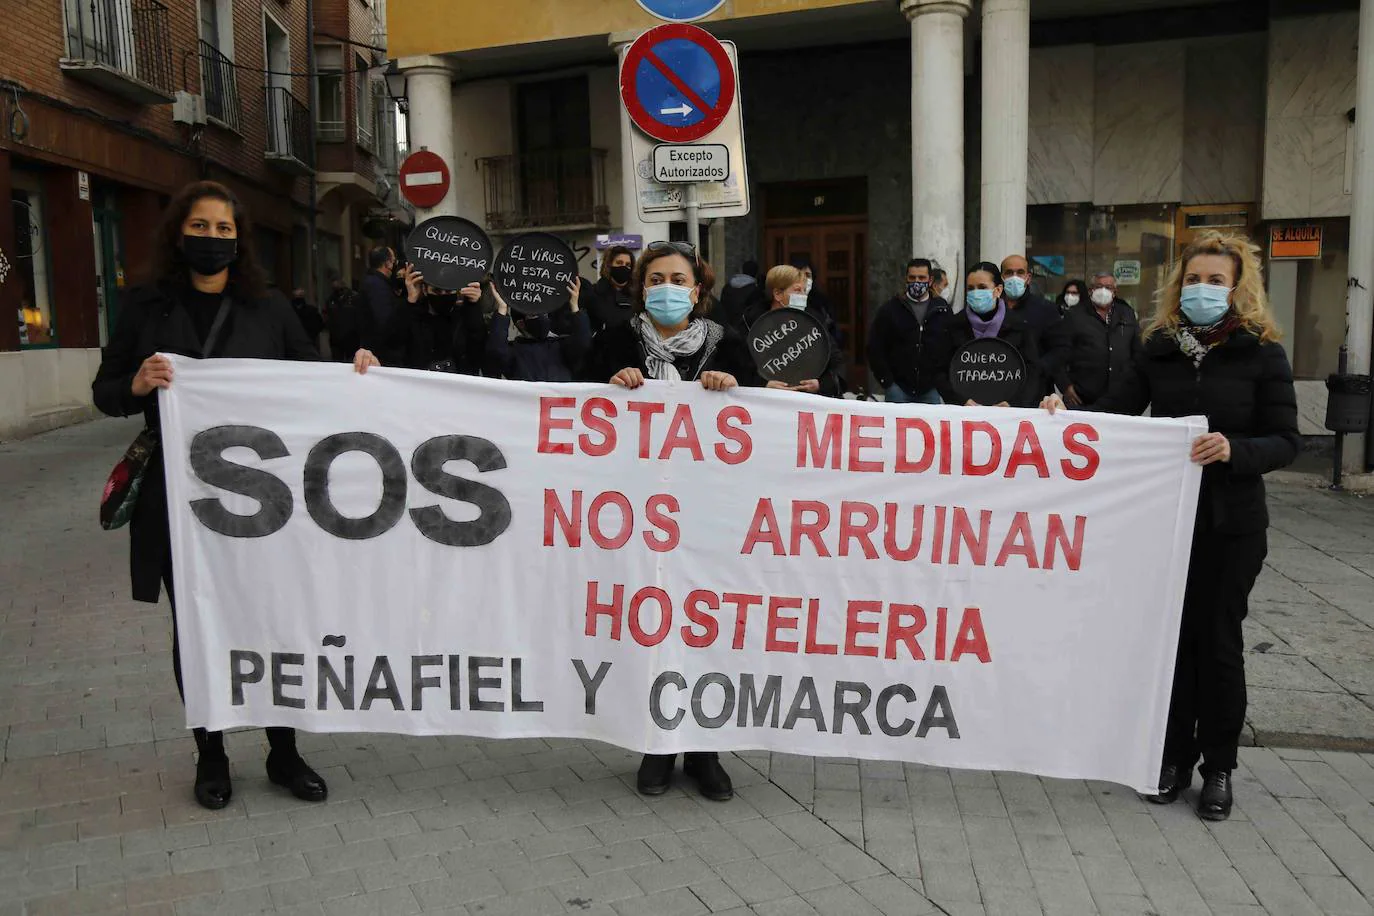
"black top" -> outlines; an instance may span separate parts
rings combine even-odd
[[[203,343],[208,337],[223,299],[223,293],[207,293],[188,288],[185,292],[184,302],[193,324],[197,339]]]
[[[1137,415],[1148,407],[1153,417],[1207,416],[1210,431],[1224,433],[1231,442],[1231,461],[1204,467],[1197,517],[1198,529],[1233,534],[1254,534],[1269,526],[1262,474],[1291,465],[1300,447],[1295,391],[1288,359],[1280,344],[1262,341],[1250,330],[1238,330],[1208,353],[1198,367],[1182,352],[1172,335],[1157,332],[1140,347],[1130,372],[1122,374],[1090,410]]]
[[[1037,335],[1027,324],[1025,317],[1020,311],[1008,309],[997,336],[1015,346],[1025,360],[1027,376],[1020,395],[1008,403],[1013,407],[1037,407],[1042,399],[1044,384],[1039,370],[1040,358]],[[953,315],[946,324],[944,331],[936,343],[933,357],[936,387],[945,403],[963,405],[966,400],[953,389],[950,378],[949,367],[958,350],[976,337],[969,319],[969,310],[965,309]]]
[[[1052,383],[1059,366],[1066,355],[1068,344],[1061,321],[1062,317],[1057,304],[1034,292],[1028,290],[1021,299],[1007,302],[1013,311],[1035,335],[1038,355],[1036,360],[1039,369],[1043,395],[1052,391]]]
[[[636,368],[647,375],[646,363],[640,338],[632,323],[626,323],[605,329],[595,337],[584,364],[581,375],[584,381],[606,383],[621,369]],[[680,374],[685,379],[699,379],[701,373],[708,371],[726,372],[734,376],[739,385],[749,387],[762,385],[743,339],[732,331],[722,329],[723,337],[714,350],[703,360],[701,351],[676,363]]]
[[[587,311],[580,310],[569,316],[570,334],[558,337],[550,336],[537,340],[517,336],[514,340],[510,339],[510,316],[499,313],[493,316],[490,331],[487,338],[485,370],[488,377],[502,377],[512,380],[543,382],[567,382],[577,379],[586,353],[593,341]]]
[[[223,297],[200,294],[180,285],[156,284],[127,289],[119,318],[92,387],[95,405],[110,416],[128,416],[142,412],[149,427],[161,429],[156,392],[137,398],[132,392],[132,381],[144,360],[158,352],[199,357],[204,335],[197,333],[198,313],[209,312],[206,333]],[[277,292],[256,300],[246,300],[231,291],[233,303],[211,357],[307,360],[319,359],[315,345],[307,338],[289,303]],[[160,449],[148,468],[130,524],[132,597],[141,601],[157,602],[163,573],[170,570],[171,557],[164,473]]]
[[[871,324],[867,345],[869,367],[884,390],[895,383],[911,398],[916,398],[936,387],[938,343],[954,315],[945,299],[934,296],[930,298],[923,323],[918,320],[906,296],[896,296],[884,303],[878,310]]]
[[[605,328],[617,326],[626,323],[633,313],[629,287],[617,289],[608,278],[602,277],[585,292],[581,300],[582,310],[586,312],[593,334]],[[569,319],[562,327],[565,331],[573,331],[572,323]]]
[[[1091,404],[1107,392],[1115,378],[1129,371],[1140,347],[1139,325],[1135,311],[1123,301],[1117,299],[1104,319],[1093,304],[1080,304],[1067,310],[1063,319],[1063,335],[1068,344],[1064,358],[1057,367],[1055,381],[1060,391],[1066,391],[1071,384],[1084,404]]]

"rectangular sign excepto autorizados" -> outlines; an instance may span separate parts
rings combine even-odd
[[[654,147],[652,160],[655,180],[661,183],[685,183],[724,182],[729,176],[729,150],[725,144],[663,144]]]

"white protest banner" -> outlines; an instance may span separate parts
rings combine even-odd
[[[646,752],[755,748],[1110,780],[1147,791],[1157,780],[1200,473],[1187,457],[1203,420],[1151,420],[1090,414],[878,404],[763,390],[706,391],[696,384],[650,383],[635,392],[603,385],[526,384],[384,368],[360,377],[343,365],[174,358],[176,383],[160,395],[188,722],[212,728],[272,724],[315,731],[587,737]]]

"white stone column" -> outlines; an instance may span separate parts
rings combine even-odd
[[[972,0],[902,0],[901,10],[910,19],[912,36],[912,84],[911,88],[913,211],[913,256],[933,258],[950,273],[951,295],[962,289],[967,260],[964,256],[964,93],[963,88],[964,22],[971,9]]]
[[[649,224],[641,221],[638,213],[634,155],[632,141],[634,128],[619,97],[618,79],[616,103],[620,119],[620,162],[619,177],[621,226],[622,233],[642,236],[645,245],[652,241],[668,238],[669,228],[667,224]],[[616,52],[618,61],[622,61],[634,39],[638,37],[639,32],[620,32],[611,35],[609,40]]]
[[[982,0],[982,65],[981,116],[984,127],[981,137],[981,206],[980,257],[997,263],[1010,254],[1025,254],[1028,161],[1030,0]]]
[[[416,223],[435,216],[457,214],[455,186],[458,181],[472,178],[457,174],[454,156],[453,82],[455,74],[451,65],[442,58],[426,56],[398,59],[398,67],[407,77],[406,90],[408,107],[409,153],[425,148],[442,158],[450,170],[450,188],[444,199],[434,208],[416,208]]]
[[[1349,281],[1347,295],[1347,324],[1348,372],[1358,374],[1371,373],[1371,347],[1374,342],[1374,0],[1361,0],[1359,25],[1353,177],[1349,246]],[[1344,450],[1344,464],[1346,472],[1359,473],[1374,460],[1374,437],[1351,437]]]

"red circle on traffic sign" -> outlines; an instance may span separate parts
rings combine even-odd
[[[414,206],[422,208],[433,208],[443,200],[450,188],[450,172],[444,160],[438,155],[427,150],[420,150],[409,155],[397,172],[401,192]]]
[[[704,29],[689,24],[670,24],[656,27],[639,36],[627,51],[620,70],[620,90],[623,105],[634,124],[651,137],[666,142],[693,142],[706,136],[719,127],[729,113],[734,102],[736,87],[734,68],[721,42]],[[673,39],[687,40],[705,51],[718,70],[720,81],[719,97],[714,105],[706,104],[668,66],[654,51],[657,45]],[[688,126],[673,126],[655,118],[639,99],[636,87],[637,73],[641,64],[649,63],[703,112],[702,120]]]

